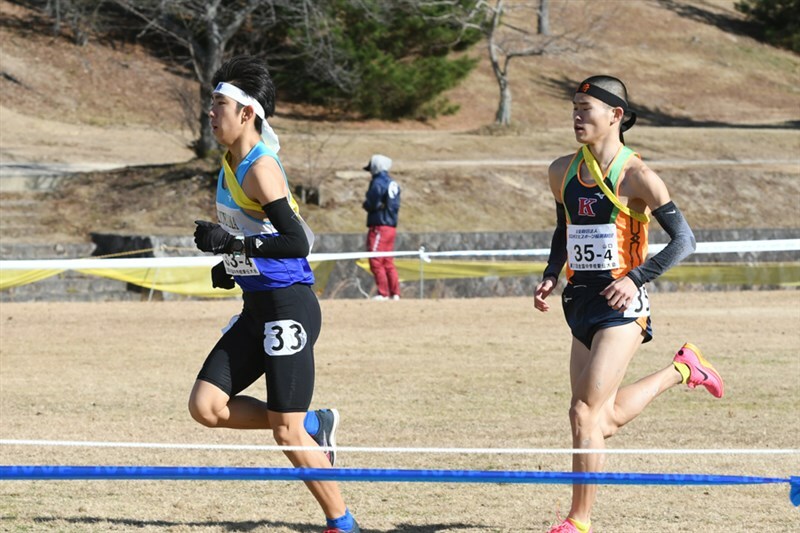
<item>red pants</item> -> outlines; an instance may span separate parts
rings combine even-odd
[[[394,264],[393,257],[388,257],[369,258],[370,268],[373,274],[379,295],[386,297],[400,295],[400,291],[398,274]],[[367,237],[367,251],[374,252],[384,252],[393,251],[396,233],[396,228],[391,226],[370,226]]]

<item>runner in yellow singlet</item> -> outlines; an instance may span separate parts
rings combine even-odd
[[[594,76],[579,84],[573,99],[573,124],[576,140],[583,146],[575,153],[556,159],[549,168],[550,187],[555,198],[557,218],[547,269],[535,292],[535,308],[544,313],[549,310],[547,298],[556,286],[562,268],[567,264],[567,284],[562,295],[562,305],[573,336],[570,360],[571,403],[569,413],[575,449],[603,449],[607,438],[639,415],[654,398],[681,382],[693,388],[701,384],[718,399],[724,392],[722,379],[694,345],[685,343],[665,368],[620,388],[628,365],[640,345],[652,339],[649,298],[644,286],[692,252],[695,246],[694,235],[660,177],[624,145],[623,132],[634,124],[636,115],[628,109],[626,86],[619,80],[608,76]],[[598,486],[577,484],[573,486],[571,509],[566,519],[550,528],[550,533],[591,533],[591,514]],[[669,244],[656,255],[647,258],[649,211],[671,238]],[[572,462],[573,472],[597,472],[603,469],[603,454],[574,454]]]

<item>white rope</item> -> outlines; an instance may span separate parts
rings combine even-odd
[[[71,270],[94,269],[131,268],[209,267],[213,266],[221,260],[220,256],[208,256],[132,258],[108,258],[25,260],[0,260],[0,270]],[[423,249],[413,251],[363,252],[325,253],[310,254],[307,259],[311,262],[320,261],[348,260],[378,257],[416,257],[429,262],[431,258],[456,257],[527,257],[534,256],[547,257],[550,252],[550,248],[503,250],[473,250],[428,252]],[[695,254],[800,251],[800,239],[773,239],[775,240],[727,241],[698,243]],[[658,253],[666,244],[650,244],[649,253]]]
[[[542,455],[571,454],[657,455],[800,455],[800,449],[615,449],[532,448],[436,448],[414,447],[370,447],[344,446],[328,447],[306,446],[250,445],[171,443],[85,441],[29,440],[0,439],[0,445],[115,448],[166,449],[236,451],[297,451],[334,450],[338,452],[357,453],[375,453],[450,454],[483,455],[494,454]]]

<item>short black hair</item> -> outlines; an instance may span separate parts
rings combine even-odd
[[[624,109],[623,119],[620,125],[619,136],[620,141],[624,144],[624,138],[623,133],[632,127],[636,122],[637,116],[629,107],[628,96],[627,89],[622,81],[617,78],[606,75],[596,75],[586,79],[579,84],[577,92],[583,92],[599,98],[602,102],[611,107],[620,106]],[[602,92],[609,93],[607,97],[592,93],[591,87],[595,87]],[[613,102],[617,99],[621,100],[621,102]]]
[[[628,95],[626,87],[622,81],[615,77],[604,75],[596,75],[588,78],[579,84],[578,87],[580,87],[587,83],[603,89],[622,99],[628,105]]]
[[[266,119],[273,116],[275,108],[275,87],[268,70],[263,61],[251,56],[236,56],[225,62],[215,73],[212,79],[212,86],[216,87],[218,83],[223,82],[231,83],[258,101],[264,109]],[[257,130],[261,129],[261,118],[257,116],[254,124]]]

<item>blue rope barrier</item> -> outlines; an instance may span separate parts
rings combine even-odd
[[[432,482],[487,483],[560,484],[651,485],[743,485],[790,483],[790,499],[795,506],[800,505],[800,477],[781,478],[745,476],[695,474],[542,472],[522,471],[426,470],[378,469],[349,469],[335,468],[327,469],[293,468],[197,467],[186,466],[172,467],[142,466],[126,466],[10,465],[0,467],[0,480],[222,480],[298,480],[384,482]]]

